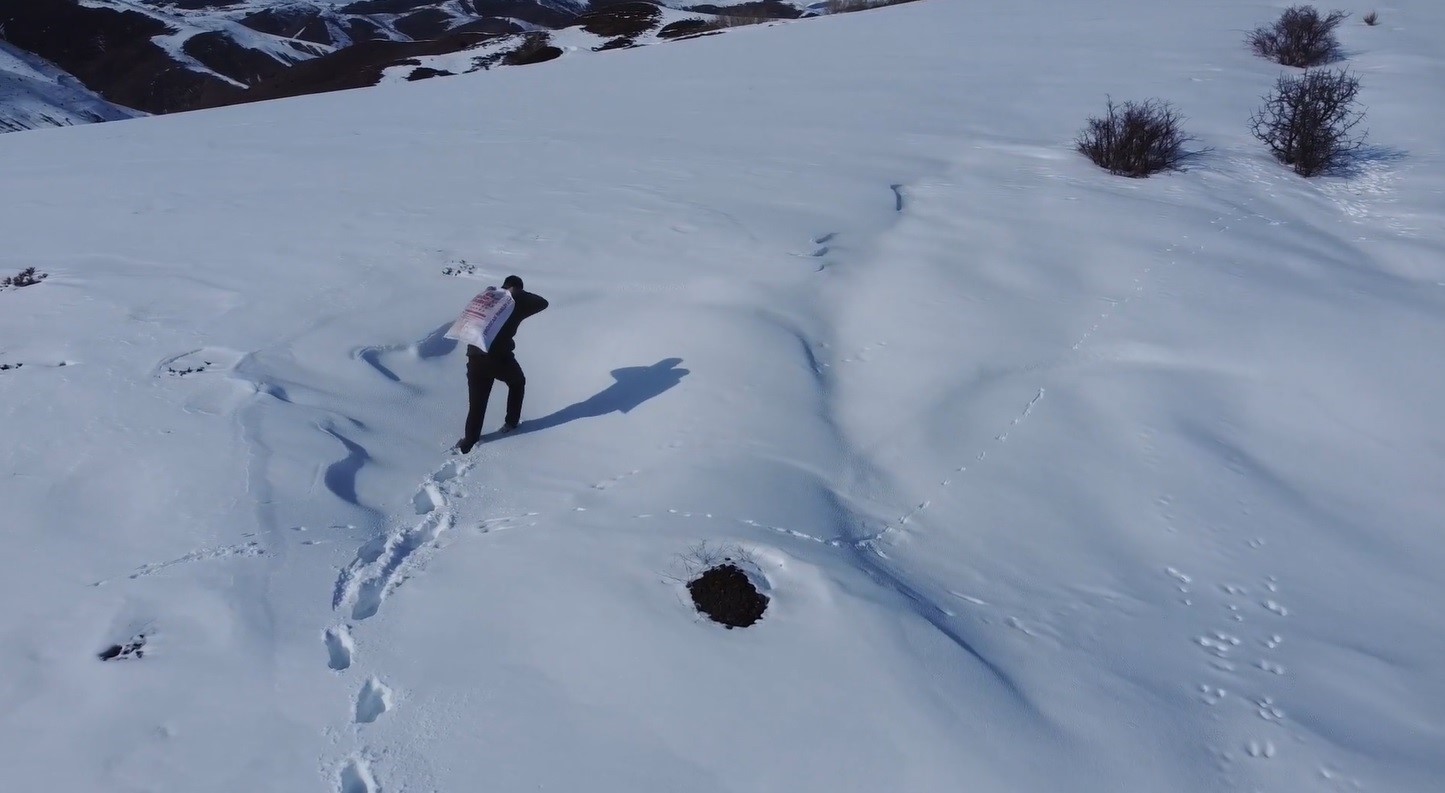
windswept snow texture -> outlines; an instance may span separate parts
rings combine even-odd
[[[1340,31],[1368,105],[1372,146],[1349,175],[1304,181],[1247,136],[1247,115],[1280,71],[1244,48],[1240,33],[1278,10],[1243,0],[968,3],[936,0],[538,66],[108,125],[0,137],[9,194],[0,274],[38,266],[46,281],[0,294],[0,363],[0,426],[0,502],[10,563],[0,581],[0,734],[7,791],[974,791],[978,793],[1297,791],[1436,792],[1445,778],[1445,489],[1445,366],[1444,6],[1409,0]],[[465,412],[463,352],[442,334],[474,293],[512,272],[552,303],[517,334],[528,390],[523,428],[450,458]],[[1174,100],[1207,152],[1183,171],[1138,181],[1109,176],[1072,151],[1071,138],[1107,96]],[[695,613],[685,591],[689,573],[721,548],[741,550],[770,605],[757,625],[730,632]],[[142,660],[102,663],[96,653],[145,634]],[[503,419],[499,385],[486,430]]]
[[[0,41],[0,133],[132,118],[140,114],[136,111],[110,104],[84,87],[74,77],[36,57]]]

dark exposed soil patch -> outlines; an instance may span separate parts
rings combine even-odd
[[[243,46],[224,33],[213,31],[198,34],[186,40],[182,50],[211,69],[247,85],[254,85],[284,72],[291,64],[283,62],[263,52]]]
[[[428,39],[437,37],[447,32],[453,24],[453,18],[444,11],[438,8],[426,8],[396,20],[393,24],[398,31],[413,39]]]
[[[360,0],[340,9],[341,13],[354,14],[403,14],[421,7],[431,5],[434,0]]]
[[[689,11],[727,16],[749,17],[767,19],[792,19],[800,17],[802,12],[798,8],[779,0],[758,0],[760,1],[735,4],[707,4],[688,6]]]
[[[656,5],[642,2],[631,2],[593,10],[578,17],[575,23],[588,32],[601,36],[614,37],[639,35],[655,28],[662,17]]]
[[[540,3],[535,0],[472,0],[473,8],[478,15],[517,19],[532,24],[554,29],[568,25],[576,15],[572,13],[564,12]]]
[[[23,363],[7,364],[0,363],[0,371],[6,371],[10,370],[15,369],[17,370],[23,366]]]
[[[632,38],[628,37],[619,37],[610,40],[594,48],[594,51],[603,51],[619,49],[632,48],[638,46]]]
[[[426,67],[419,67],[412,70],[405,78],[409,81],[416,81],[443,76],[449,76],[453,74],[452,72]]]
[[[288,38],[295,38],[323,45],[336,44],[324,18],[316,10],[296,8],[272,8],[257,12],[240,20],[241,24],[263,33]]]
[[[144,657],[144,649],[147,639],[146,635],[141,633],[124,643],[112,645],[98,654],[98,658],[102,661],[124,660],[133,658],[139,659]]]
[[[207,98],[206,106],[282,98],[322,92],[374,86],[386,68],[403,64],[410,59],[423,56],[448,54],[478,46],[494,37],[485,34],[465,33],[449,33],[439,38],[425,41],[368,41],[359,43],[334,53],[297,64],[275,78],[259,84],[241,96],[224,93]]]
[[[539,41],[529,37],[528,41],[521,46],[505,54],[501,60],[504,65],[510,65],[514,66],[535,64],[555,59],[563,54],[562,50],[547,43],[547,38],[544,33]]]
[[[508,19],[492,17],[485,17],[460,25],[452,30],[456,33],[478,33],[502,35],[525,32],[523,27]]]
[[[349,21],[346,25],[346,32],[353,42],[357,43],[371,41],[386,40],[387,38],[381,26],[370,20],[357,18]]]
[[[768,597],[759,592],[747,575],[740,567],[730,563],[725,563],[711,568],[689,583],[687,587],[698,610],[713,620],[729,628],[751,626],[762,617],[769,603]]]
[[[662,27],[658,32],[659,38],[676,38],[702,32],[707,29],[708,22],[700,18],[693,18],[676,21]]]
[[[81,80],[88,87],[115,104],[159,114],[192,108],[200,93],[238,93],[242,90],[212,75],[183,68],[151,38],[170,32],[165,24],[138,12],[80,6],[75,0],[0,0],[0,19],[4,19],[5,39],[12,45],[45,58]]]

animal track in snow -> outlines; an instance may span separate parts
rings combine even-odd
[[[630,478],[639,474],[640,470],[632,470],[623,474],[609,478],[597,483],[593,484],[592,488],[598,490],[606,490]]]
[[[355,722],[359,724],[367,724],[375,722],[379,717],[391,709],[393,696],[392,690],[373,676],[367,680],[358,694],[355,703]]]
[[[868,353],[885,348],[889,345],[886,341],[882,341],[874,343],[867,344],[848,357],[841,359],[841,363],[852,363],[857,362],[866,363],[870,361],[866,356]]]
[[[887,557],[881,547],[881,541],[892,534],[899,532],[915,517],[929,508],[933,499],[925,499],[889,523],[881,526],[876,533],[853,540],[852,544],[855,548],[868,550],[877,555]],[[1044,397],[1045,389],[1039,388],[1033,397],[1011,421],[1005,429],[994,437],[995,443],[1004,443],[1013,429],[1026,421],[1035,407]],[[935,493],[952,485],[955,480],[951,478],[943,478],[934,489]],[[974,464],[983,462],[987,457],[989,449],[985,448],[977,453]],[[963,474],[969,470],[969,464],[963,464],[955,469],[956,473]]]
[[[1257,667],[1266,672],[1276,675],[1283,675],[1286,671],[1284,667],[1276,663],[1261,658],[1256,664]]]
[[[329,657],[329,668],[338,671],[344,671],[350,667],[354,650],[354,643],[349,631],[345,626],[337,626],[327,630],[324,635],[325,642]]]
[[[257,541],[252,540],[240,544],[215,548],[201,549],[172,560],[143,565],[127,576],[133,580],[149,576],[173,566],[194,562],[220,559],[230,557],[262,557],[266,552]],[[100,580],[91,584],[97,587],[107,584],[110,580]]]
[[[1240,645],[1240,640],[1236,637],[1217,631],[1210,635],[1196,637],[1195,642],[1218,657],[1223,658],[1227,657],[1231,650]]]
[[[1255,701],[1258,711],[1258,715],[1263,719],[1267,721],[1276,722],[1282,720],[1284,716],[1283,712],[1276,706],[1272,697],[1264,696]]]
[[[1246,750],[1250,757],[1264,759],[1273,758],[1276,750],[1272,742],[1268,740],[1250,740],[1246,745]]]
[[[378,793],[378,789],[368,764],[364,758],[358,757],[351,757],[342,767],[338,773],[339,793]]]
[[[806,254],[796,253],[790,254],[800,258],[820,259],[826,256],[832,251],[828,244],[838,235],[834,232],[812,238],[811,242],[814,246],[812,252]],[[824,270],[824,264],[819,262],[818,271]]]
[[[1199,688],[1201,695],[1201,700],[1211,706],[1219,704],[1226,696],[1226,691],[1222,688],[1212,686],[1208,684],[1200,684]]]

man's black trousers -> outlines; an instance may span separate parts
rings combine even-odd
[[[525,376],[514,355],[510,353],[496,354],[468,355],[467,372],[469,399],[469,409],[465,429],[465,438],[474,442],[479,439],[493,383],[499,380],[508,387],[508,392],[505,422],[512,425],[519,423],[525,388]]]

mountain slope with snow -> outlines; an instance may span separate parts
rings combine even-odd
[[[704,13],[683,13],[653,0],[467,0],[215,0],[43,0],[0,0],[0,35],[13,55],[53,65],[108,103],[149,113],[166,113],[375,85],[389,68],[413,64],[418,57],[453,54],[454,71],[475,71],[501,62],[508,65],[538,62],[534,51],[545,48],[551,58],[562,52],[549,46],[549,31],[578,27],[610,29],[608,48],[638,45],[666,21],[682,19],[699,26],[717,14],[738,14],[727,25],[801,16],[803,8],[783,1],[699,6]],[[0,95],[0,115],[14,116],[13,128],[30,128],[29,119],[53,119],[55,124],[115,118],[113,114],[95,114],[93,97],[7,75],[4,93]],[[423,70],[413,78],[437,75]],[[618,23],[632,17],[642,23]]]
[[[37,58],[0,41],[0,133],[132,118],[138,115],[135,111],[113,105],[88,90],[72,76]]]
[[[1445,158],[1438,134],[1445,10],[1413,0],[1341,33],[1364,88],[1373,148],[1350,176],[1300,180],[1248,138],[1246,117],[1280,70],[1248,54],[1238,33],[1276,12],[1243,0],[1197,6],[1118,0],[1079,6],[1031,0],[991,10],[933,1],[515,69],[0,139],[12,194],[0,275],[35,266],[49,278],[0,292],[0,497],[10,564],[0,586],[0,736],[8,784],[22,790],[609,791],[1357,791],[1429,793],[1445,778],[1445,635],[1441,491],[1445,373],[1431,362],[1445,337]],[[528,383],[522,430],[449,457],[466,411],[463,354],[442,334],[472,294],[512,272],[552,303],[517,334]],[[1185,171],[1138,181],[1109,176],[1071,151],[1071,137],[1107,97],[1172,99],[1207,152]],[[772,600],[757,626],[724,631],[691,608],[684,582],[722,549],[741,549]],[[501,422],[500,386],[486,426]]]

